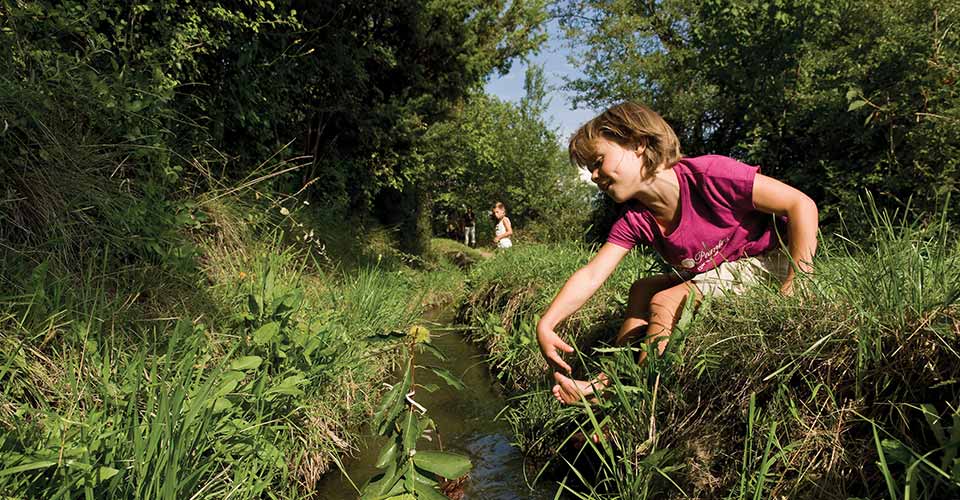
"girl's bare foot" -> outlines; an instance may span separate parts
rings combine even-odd
[[[607,379],[602,375],[595,380],[591,381],[582,381],[573,379],[558,372],[554,372],[554,377],[557,384],[553,387],[552,392],[555,398],[559,401],[566,404],[572,404],[582,402],[582,397],[586,399],[588,403],[594,403],[598,402],[597,395],[607,384]]]

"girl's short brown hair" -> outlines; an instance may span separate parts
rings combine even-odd
[[[681,156],[679,141],[673,129],[658,113],[643,105],[628,101],[609,108],[580,127],[570,139],[568,151],[571,162],[581,167],[590,169],[597,157],[595,142],[600,137],[615,142],[623,147],[634,148],[644,144],[644,163],[647,168],[656,169],[663,165],[669,167],[681,160]]]

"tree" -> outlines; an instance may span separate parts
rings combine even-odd
[[[435,203],[435,224],[442,225],[446,214],[461,211],[463,206],[483,210],[499,200],[507,204],[511,219],[520,228],[537,221],[542,233],[550,238],[559,238],[559,234],[579,234],[579,223],[571,223],[571,218],[581,221],[585,219],[587,202],[586,185],[579,181],[576,169],[566,160],[555,131],[546,122],[547,90],[542,68],[533,66],[526,73],[526,95],[518,104],[504,102],[494,97],[479,93],[470,97],[452,118],[431,126],[416,150],[421,154],[422,178]],[[574,228],[564,233],[561,228]]]
[[[872,190],[887,207],[897,206],[912,196],[917,207],[932,208],[944,194],[956,190],[960,141],[960,99],[955,82],[960,69],[960,36],[950,26],[960,13],[960,5],[914,0],[824,2],[819,0],[721,0],[607,1],[583,0],[562,3],[557,10],[574,39],[588,47],[584,60],[586,77],[569,83],[583,101],[599,107],[628,99],[644,101],[663,114],[678,132],[685,154],[721,153],[763,166],[765,172],[780,177],[816,197],[826,214],[855,202],[864,189]]]

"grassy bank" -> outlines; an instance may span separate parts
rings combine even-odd
[[[418,271],[409,265],[414,259],[394,251],[389,231],[364,230],[330,219],[304,205],[282,210],[273,201],[210,197],[197,200],[197,225],[179,234],[180,244],[194,249],[191,267],[126,257],[102,249],[81,254],[52,248],[30,252],[6,248],[3,261],[4,290],[0,303],[0,492],[23,498],[308,498],[317,479],[350,451],[357,428],[370,414],[394,362],[391,349],[366,342],[368,336],[415,325],[427,305],[453,300],[461,290],[460,270],[439,255],[437,262],[412,262],[433,272]]]
[[[786,299],[773,290],[758,288],[743,296],[718,298],[684,312],[665,355],[641,366],[632,361],[634,353],[624,349],[593,350],[576,368],[587,375],[603,370],[615,380],[606,400],[590,408],[561,408],[550,397],[533,335],[534,318],[567,277],[588,258],[584,250],[571,247],[533,247],[497,257],[471,273],[471,292],[465,315],[478,321],[477,336],[486,344],[507,385],[519,393],[505,416],[516,426],[519,443],[531,454],[547,457],[559,450],[562,456],[548,465],[563,487],[581,498],[946,498],[960,495],[960,407],[960,308],[960,241],[943,220],[922,224],[880,216],[868,208],[864,224],[870,237],[855,242],[838,235],[827,236],[819,252],[816,278],[805,282],[804,293]],[[562,327],[561,334],[581,340],[595,333],[608,340],[615,329],[630,279],[624,271],[646,267],[627,264],[587,307]],[[595,444],[576,438],[580,431],[602,438]]]

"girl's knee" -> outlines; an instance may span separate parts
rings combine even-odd
[[[655,275],[636,280],[631,286],[629,292],[629,306],[631,310],[638,311],[643,311],[647,309],[653,297],[667,289],[675,284],[675,278],[669,275]]]
[[[651,310],[660,309],[667,309],[672,310],[677,308],[682,305],[689,293],[688,290],[675,288],[670,289],[659,292],[654,295],[650,301]]]

